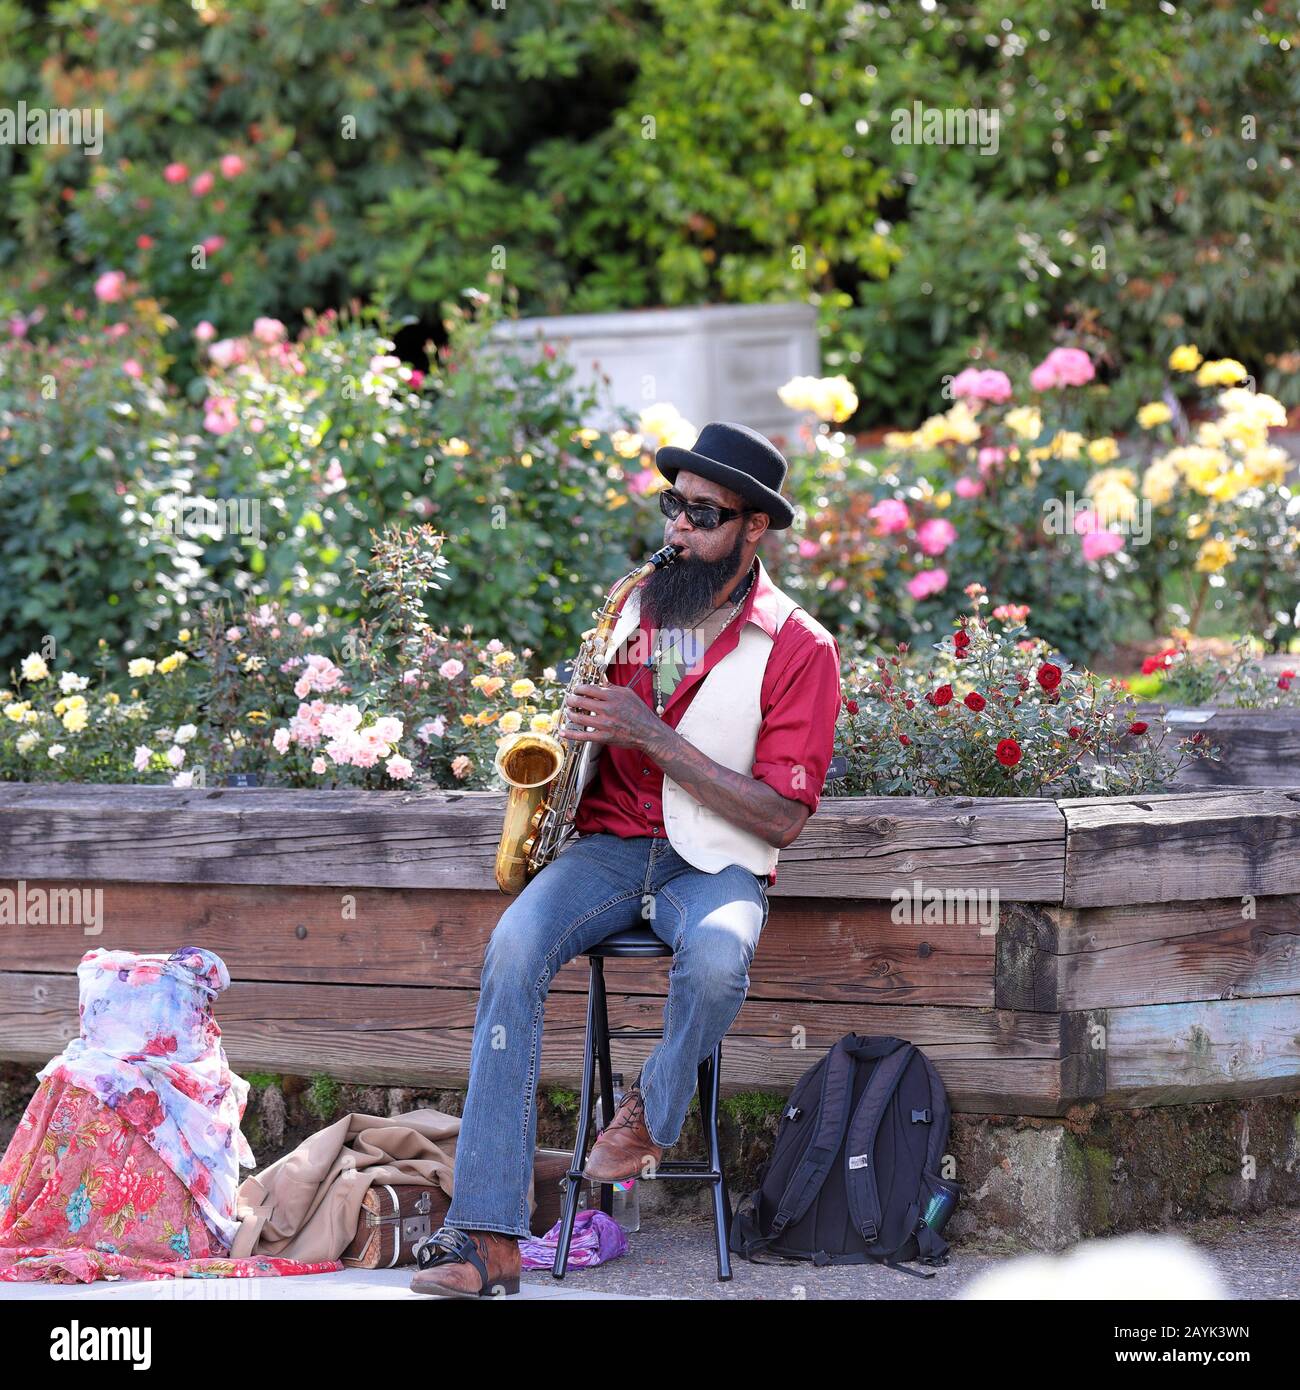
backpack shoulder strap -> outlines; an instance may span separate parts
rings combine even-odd
[[[846,1148],[846,1185],[850,1217],[855,1227],[869,1244],[877,1240],[881,1219],[881,1203],[875,1171],[874,1152],[876,1138],[889,1100],[904,1070],[917,1050],[912,1044],[899,1040],[897,1047],[878,1061],[851,1121]]]
[[[776,1238],[788,1225],[801,1219],[819,1191],[843,1143],[848,1119],[855,1063],[848,1050],[850,1041],[856,1041],[856,1034],[847,1034],[838,1041],[825,1059],[817,1117],[817,1129],[787,1184],[771,1226],[771,1238]]]

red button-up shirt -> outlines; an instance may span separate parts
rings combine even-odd
[[[744,622],[755,622],[774,639],[760,686],[761,722],[750,776],[816,811],[833,751],[835,726],[841,702],[839,649],[832,635],[803,609],[793,610],[778,632],[776,624],[775,590],[762,565],[742,609],[707,649],[697,666],[687,668],[666,703],[662,720],[676,729],[706,674],[737,645]],[[607,832],[622,836],[664,836],[662,801],[664,772],[648,755],[635,749],[605,746],[576,814],[574,825],[577,833]],[[632,685],[649,708],[655,707],[650,670],[626,659],[628,648],[650,651],[653,633],[643,616],[639,636],[614,655],[607,670],[609,685]],[[768,874],[768,886],[776,884],[776,869]]]

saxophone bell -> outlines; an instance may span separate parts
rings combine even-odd
[[[494,760],[495,769],[511,789],[495,864],[495,878],[501,891],[514,895],[556,855],[571,834],[592,754],[591,741],[562,739],[535,731],[519,731],[502,739]],[[686,547],[670,542],[614,585],[596,615],[598,625],[584,641],[575,660],[565,699],[581,684],[606,684],[605,668],[612,654],[606,648],[627,598],[645,577],[678,559]]]

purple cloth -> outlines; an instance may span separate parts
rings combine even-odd
[[[569,1250],[567,1266],[583,1268],[602,1264],[625,1253],[627,1248],[626,1234],[614,1219],[598,1209],[582,1209],[576,1215],[573,1235]],[[554,1269],[562,1222],[558,1221],[543,1237],[532,1237],[520,1241],[522,1269]]]

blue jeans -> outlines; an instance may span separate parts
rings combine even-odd
[[[454,1190],[445,1225],[528,1237],[531,1233],[528,1194],[535,1153],[536,1103],[544,1008],[551,981],[562,965],[616,931],[648,925],[673,951],[662,1038],[640,1070],[646,1121],[652,1140],[666,1149],[678,1140],[697,1081],[697,1070],[736,1018],[749,987],[748,968],[768,915],[767,880],[736,864],[714,874],[690,866],[664,838],[593,833],[576,837],[513,898],[494,929],[486,949],[472,1043],[470,1077],[455,1154]]]

